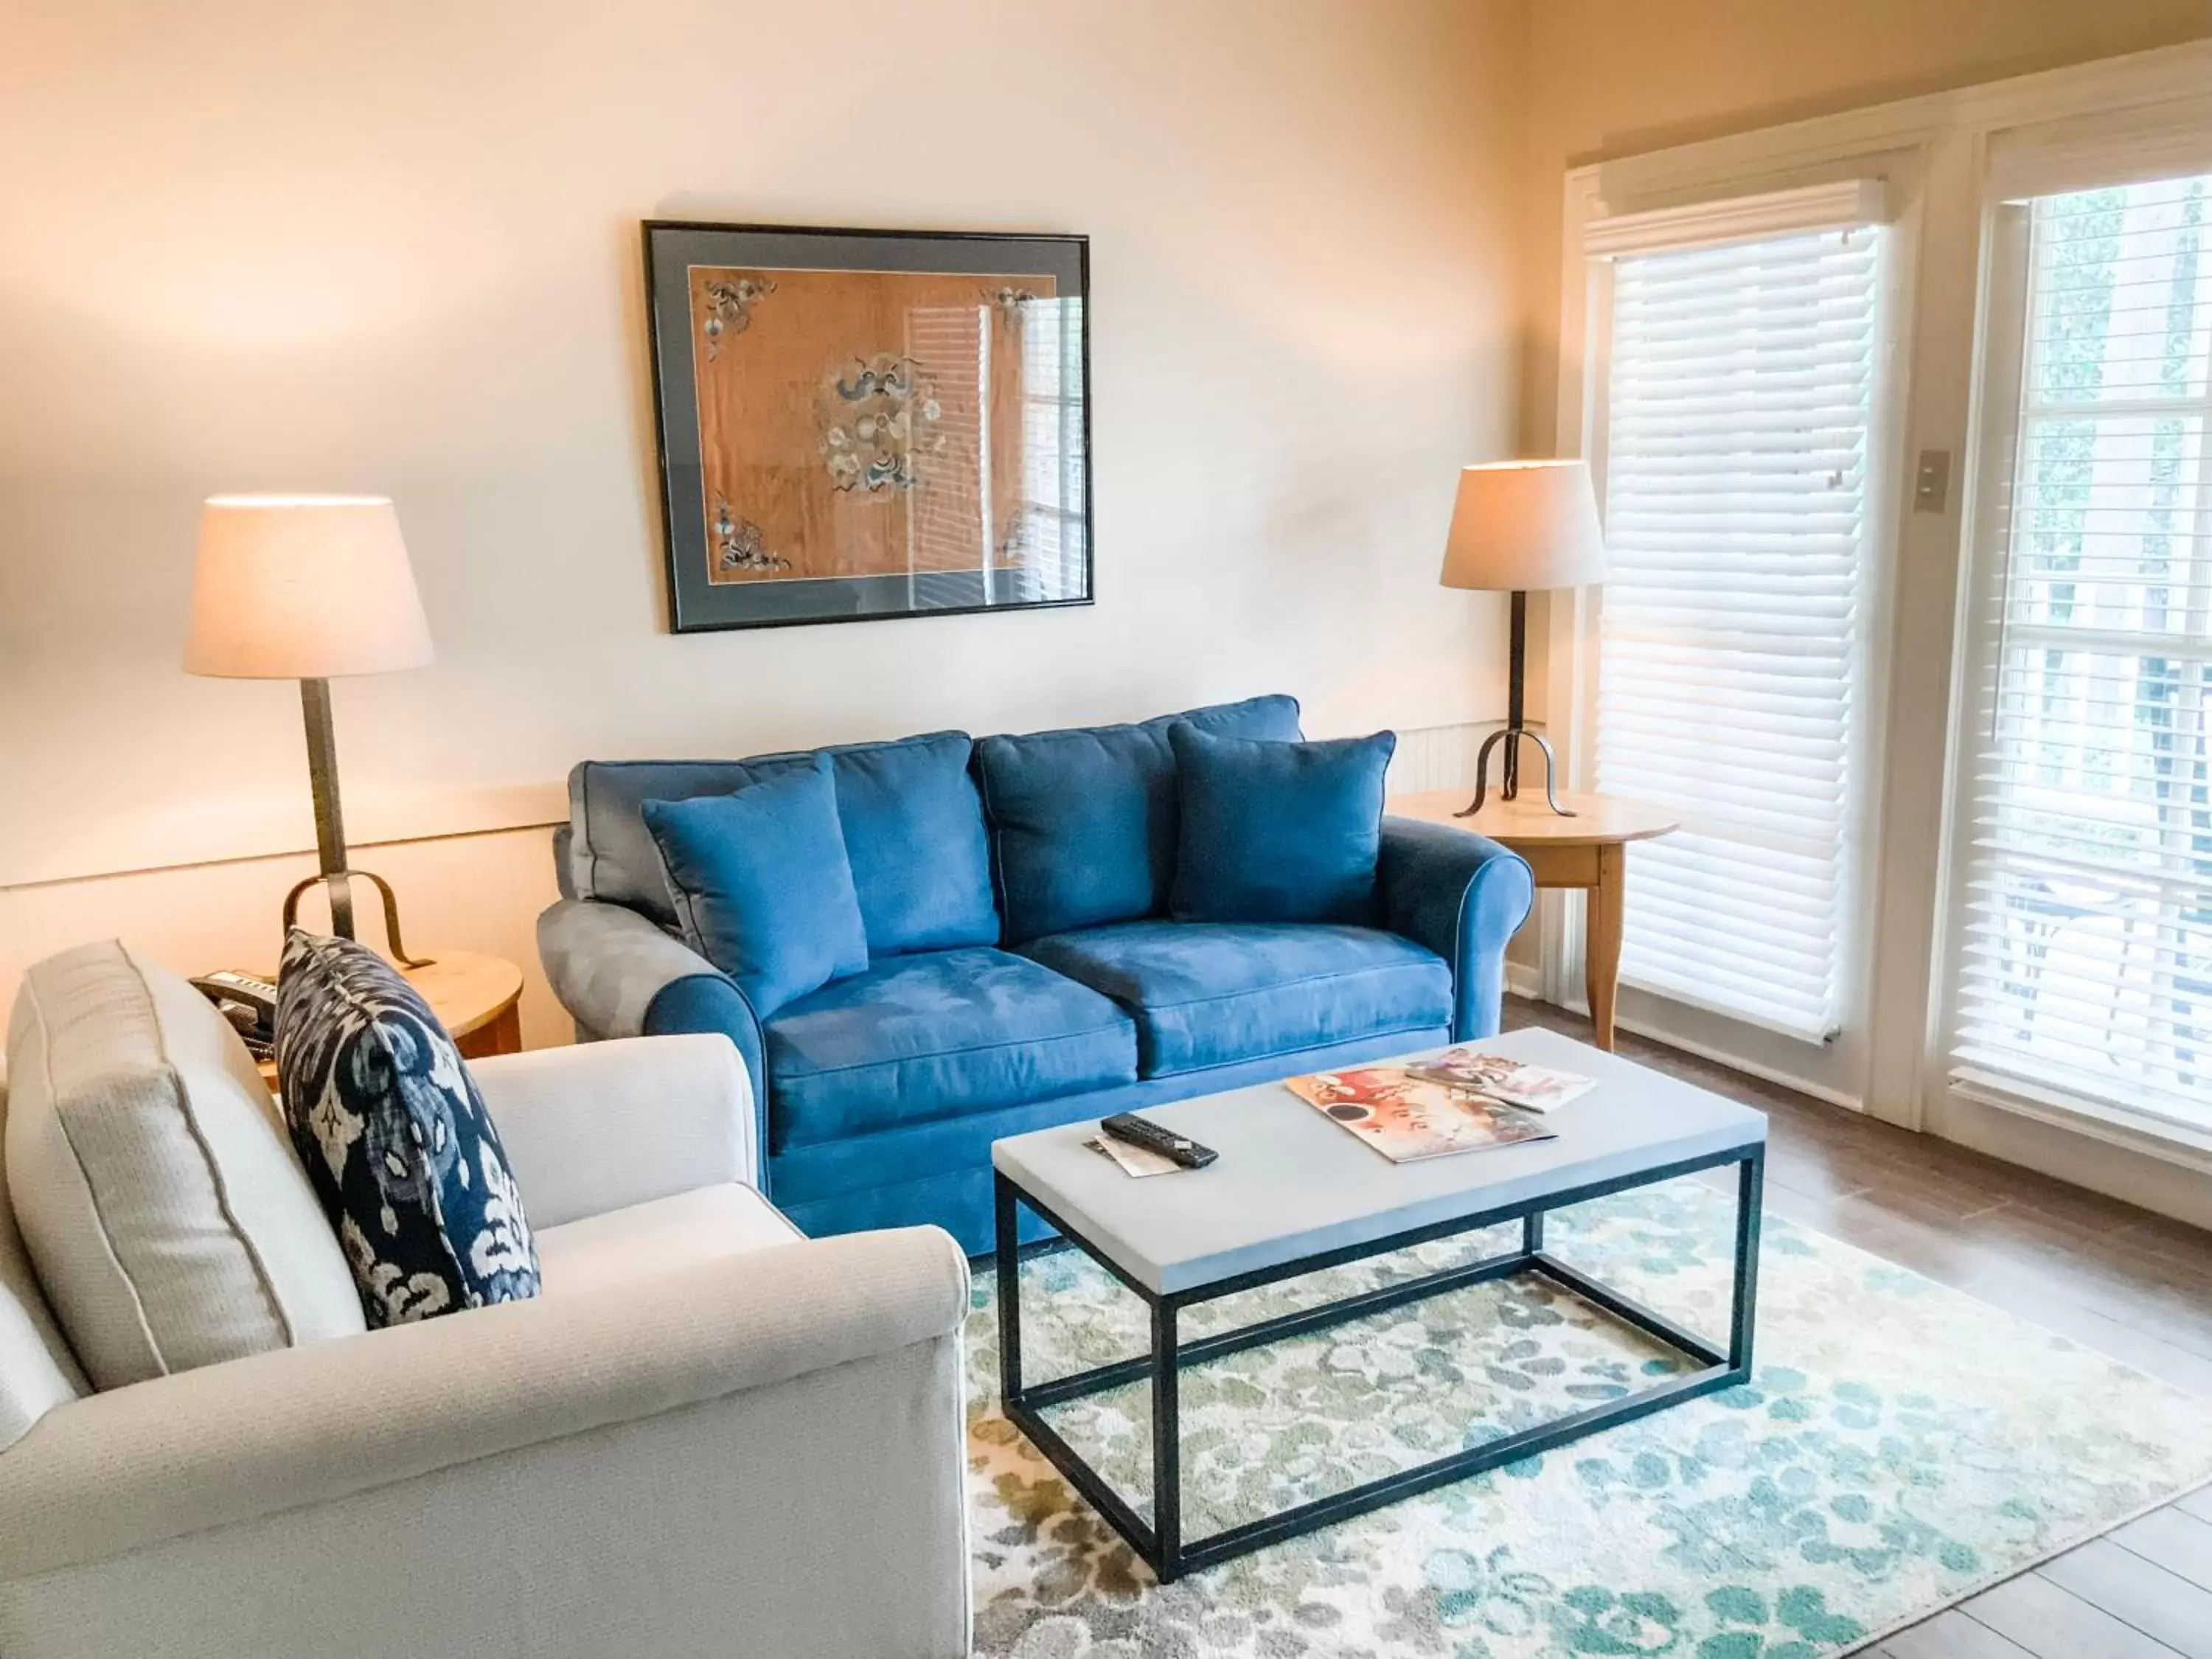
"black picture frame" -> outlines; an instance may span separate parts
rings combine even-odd
[[[916,231],[652,220],[641,224],[661,495],[669,630],[678,633],[1061,608],[1095,604],[1089,237],[1077,234]],[[904,571],[768,576],[763,569],[787,561],[763,546],[758,526],[726,498],[709,507],[699,375],[709,352],[742,340],[757,317],[769,315],[777,271],[811,277],[847,271],[863,276],[1050,278],[1053,301],[1077,300],[1052,312],[1064,338],[1054,345],[1060,382],[1048,402],[1059,410],[1055,459],[1060,493],[1051,505],[1023,501],[1010,535],[1025,537],[1033,520],[1045,525],[1051,545],[1025,556],[1025,542],[1004,542],[992,552],[989,484],[976,487],[982,535],[975,567],[915,566],[910,549]],[[765,274],[769,280],[709,308],[713,317],[699,322],[692,272],[700,267]],[[915,489],[916,463],[903,450],[866,471],[866,489]],[[852,495],[862,485],[807,477],[805,487]],[[1040,297],[1007,286],[996,290],[1001,306],[1023,306]],[[992,399],[992,386],[978,386],[971,400],[980,409]],[[855,375],[893,354],[854,362]],[[990,290],[977,289],[988,330]],[[919,379],[912,358],[900,354],[910,382]],[[823,436],[825,465],[854,464],[829,452]],[[823,550],[801,549],[799,556],[818,562]]]

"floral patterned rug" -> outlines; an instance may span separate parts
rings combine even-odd
[[[1808,1659],[1848,1651],[2212,1478],[2212,1405],[1850,1247],[1769,1214],[1765,1221],[1754,1382],[1162,1586],[996,1411],[995,1325],[988,1273],[979,1273],[969,1344],[976,1652],[991,1659],[1284,1659],[1424,1655],[1463,1659],[1668,1655],[1693,1659]],[[1456,1291],[1183,1373],[1184,1534],[1190,1538],[1629,1391],[1688,1363],[1571,1295],[1525,1276]],[[1547,1246],[1611,1285],[1702,1332],[1725,1332],[1733,1195],[1686,1179],[1554,1214]],[[1145,1350],[1142,1305],[1084,1257],[1061,1250],[1024,1264],[1024,1373],[1039,1380]],[[1248,1292],[1185,1315],[1185,1338],[1510,1247],[1516,1228]],[[1053,1408],[1048,1419],[1149,1515],[1149,1396],[1142,1385]]]

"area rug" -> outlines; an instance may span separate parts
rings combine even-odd
[[[1766,1218],[1753,1382],[1163,1586],[996,1411],[995,1323],[988,1274],[980,1274],[968,1342],[976,1652],[991,1659],[1327,1659],[1415,1655],[1463,1659],[1674,1655],[1697,1659],[1809,1659],[1850,1651],[2212,1478],[2212,1406],[1931,1281],[1771,1214]],[[1185,1536],[1191,1538],[1630,1390],[1687,1363],[1574,1296],[1526,1278],[1486,1284],[1183,1373]],[[1685,1179],[1554,1214],[1547,1248],[1694,1329],[1725,1331],[1733,1195]],[[1024,1372],[1037,1381],[1144,1350],[1142,1306],[1084,1256],[1063,1250],[1024,1264]],[[1186,1315],[1186,1338],[1510,1245],[1502,1233],[1423,1249],[1253,1292]],[[1053,1409],[1048,1419],[1149,1515],[1149,1411],[1143,1387]]]

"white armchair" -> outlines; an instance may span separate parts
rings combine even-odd
[[[695,1036],[614,1042],[474,1063],[538,1231],[544,1285],[540,1298],[272,1351],[91,1393],[46,1307],[10,1213],[0,1203],[0,1652],[16,1659],[130,1654],[210,1659],[483,1655],[954,1659],[969,1650],[961,1351],[968,1269],[949,1236],[931,1227],[806,1242],[755,1191],[750,1085],[725,1038]]]

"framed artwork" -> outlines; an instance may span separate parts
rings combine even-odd
[[[1092,599],[1086,237],[916,233],[649,222],[644,227],[672,630],[682,632],[1090,604]]]

